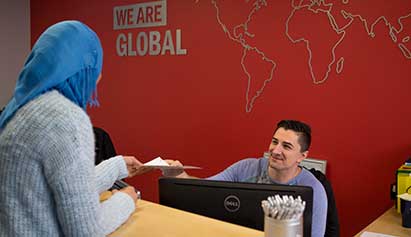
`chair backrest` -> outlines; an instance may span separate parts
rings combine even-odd
[[[339,237],[340,235],[340,228],[338,214],[335,200],[334,195],[331,184],[323,173],[313,168],[309,169],[309,170],[322,184],[326,192],[328,201],[326,226],[325,237]]]
[[[317,170],[323,172],[321,173],[326,174],[326,170],[327,160],[323,160],[311,158],[305,158],[300,164],[300,166],[302,166],[309,170],[309,169],[313,168]]]
[[[97,127],[93,127],[93,129],[95,137],[95,163],[96,165],[100,163],[104,160],[108,159],[117,155],[113,144],[111,139],[109,135],[104,129]]]

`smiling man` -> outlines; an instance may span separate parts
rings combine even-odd
[[[323,186],[313,174],[299,165],[301,161],[307,157],[309,148],[311,143],[311,130],[308,125],[299,121],[291,120],[283,120],[278,123],[271,142],[269,146],[269,151],[264,153],[264,157],[258,158],[249,158],[238,161],[223,171],[206,179],[213,180],[240,182],[247,182],[273,184],[279,184],[309,186],[313,188],[314,197],[312,223],[312,237],[320,237],[324,236],[326,224],[327,210],[327,196]],[[183,171],[180,175],[176,176],[182,178],[194,178]],[[172,165],[178,166],[183,165],[178,161],[167,161]]]

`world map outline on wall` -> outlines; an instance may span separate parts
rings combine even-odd
[[[290,0],[292,9],[285,23],[285,31],[284,33],[293,44],[304,44],[308,55],[307,65],[311,76],[312,82],[317,85],[322,84],[327,81],[334,65],[336,74],[340,74],[344,68],[344,56],[340,56],[336,55],[336,49],[341,45],[347,34],[347,30],[357,20],[361,23],[368,36],[373,39],[376,35],[375,30],[376,25],[382,22],[388,30],[388,35],[394,44],[396,44],[402,54],[407,60],[411,60],[411,52],[406,44],[410,42],[410,36],[408,33],[399,40],[400,34],[404,34],[404,30],[403,21],[407,18],[411,18],[411,9],[406,13],[396,17],[396,22],[392,22],[387,16],[381,15],[372,20],[368,19],[361,14],[343,9],[336,13],[335,3],[323,0]],[[249,114],[252,110],[255,102],[263,93],[265,88],[274,78],[274,73],[278,65],[268,52],[265,51],[258,46],[251,43],[246,39],[255,37],[255,35],[249,31],[249,26],[256,14],[263,12],[269,3],[274,5],[275,1],[257,0],[251,1],[253,7],[250,10],[245,21],[230,28],[224,23],[219,3],[217,0],[210,0],[215,10],[217,22],[229,40],[241,46],[242,48],[241,67],[247,79],[247,88],[245,94],[246,103],[245,110]],[[294,36],[293,28],[291,27],[291,23],[297,15],[303,12],[323,17],[328,23],[330,28],[336,35],[337,40],[332,45],[330,50],[331,58],[325,65],[321,65],[324,71],[322,74],[316,73],[322,69],[320,67],[314,68],[313,61],[319,52],[313,52],[310,39],[303,36]],[[258,55],[261,60],[270,65],[268,76],[262,83],[253,94],[250,89],[253,82],[253,76],[248,69],[245,60],[250,53],[254,53]],[[341,0],[343,6],[350,6],[350,0]],[[346,22],[337,23],[336,16],[346,19]],[[250,0],[244,1],[249,4]]]

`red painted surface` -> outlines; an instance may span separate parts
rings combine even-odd
[[[289,22],[289,33],[292,38],[304,37],[309,40],[313,58],[310,62],[307,45],[302,42],[293,44],[286,34],[285,24],[292,10],[291,3],[284,1],[263,7],[253,16],[247,30],[256,36],[245,38],[247,45],[255,46],[275,63],[274,74],[252,106],[246,101],[247,77],[241,64],[244,47],[228,37],[217,20],[217,12],[211,1],[167,1],[167,26],[113,30],[113,7],[138,3],[142,1],[96,1],[65,0],[57,1],[40,0],[31,2],[31,31],[33,43],[46,27],[60,20],[69,19],[81,20],[93,28],[101,38],[104,50],[103,78],[99,86],[100,107],[89,111],[95,125],[105,128],[110,134],[119,153],[136,155],[143,163],[157,157],[178,159],[188,165],[197,165],[205,168],[190,174],[201,177],[212,175],[238,160],[247,157],[259,157],[268,147],[274,126],[281,119],[299,119],[312,125],[313,141],[309,156],[328,161],[327,175],[332,182],[338,206],[343,236],[352,236],[394,204],[389,198],[389,184],[395,181],[395,171],[411,152],[411,111],[408,104],[411,100],[411,62],[400,49],[398,43],[411,33],[411,17],[402,20],[404,27],[396,43],[388,36],[389,29],[382,20],[374,26],[375,38],[369,36],[364,25],[358,18],[346,29],[344,38],[335,49],[336,60],[345,57],[341,73],[336,73],[336,64],[331,65],[331,70],[326,78],[327,66],[333,58],[332,48],[342,36],[333,31],[325,14],[314,14],[307,10],[297,11]],[[174,34],[181,28],[182,47],[187,50],[187,55],[137,56],[121,57],[116,54],[116,40],[120,33],[136,35],[141,32],[159,31],[163,36],[168,29]],[[331,12],[340,26],[349,22],[340,15],[340,9],[363,16],[369,26],[382,15],[399,30],[398,18],[409,13],[411,8],[408,1],[386,4],[382,1],[364,1],[375,6],[371,8],[361,3],[335,4]],[[252,1],[225,1],[217,2],[220,18],[232,35],[234,26],[245,22],[253,6]],[[251,50],[244,59],[244,64],[251,76],[250,98],[260,89],[274,65],[262,60],[260,54]],[[156,172],[127,180],[142,191],[143,198],[158,201],[157,178],[161,173]],[[244,27],[236,33],[246,33]],[[405,46],[411,47],[408,41]],[[314,69],[312,74],[309,65]]]

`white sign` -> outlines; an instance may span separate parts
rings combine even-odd
[[[163,1],[148,2],[130,5],[114,7],[113,12],[113,30],[127,29],[147,27],[162,26],[167,25],[167,4],[166,0],[161,0]]]

